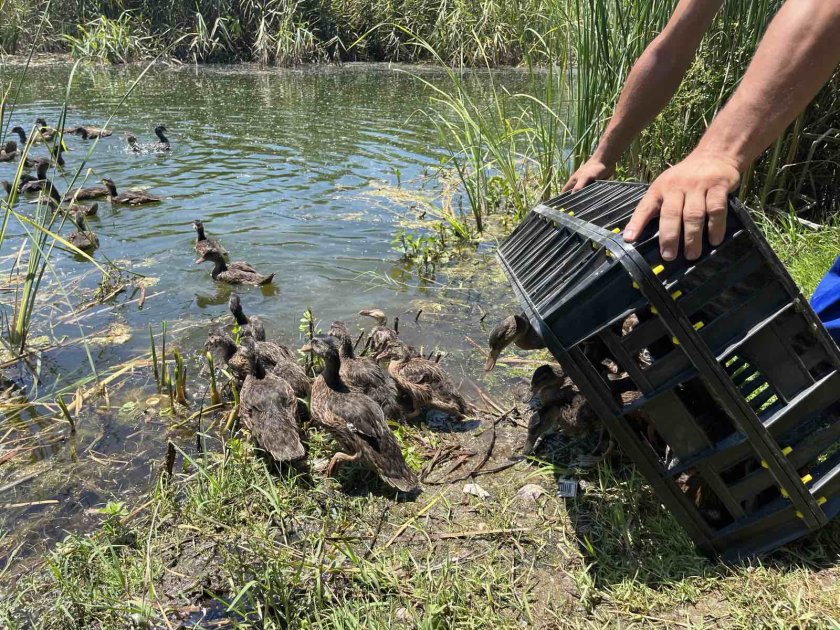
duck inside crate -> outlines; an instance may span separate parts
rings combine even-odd
[[[664,502],[703,549],[727,555],[752,555],[766,551],[824,525],[840,508],[840,352],[742,207],[732,204],[725,241],[715,249],[706,244],[699,261],[660,261],[657,226],[650,226],[635,247],[624,244],[619,235],[646,189],[643,185],[600,182],[578,193],[565,194],[532,211],[499,250],[499,258],[532,324],[601,417],[625,453],[633,458]]]

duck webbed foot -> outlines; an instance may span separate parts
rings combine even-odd
[[[340,452],[335,453],[331,459],[328,465],[325,473],[327,477],[332,477],[335,469],[339,464],[347,462],[354,462],[361,458],[361,451],[359,451],[352,455],[346,453]]]

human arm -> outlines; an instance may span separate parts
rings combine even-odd
[[[660,215],[660,249],[663,260],[673,260],[677,254],[682,230],[686,258],[692,261],[701,254],[703,230],[708,216],[709,241],[713,245],[719,245],[725,236],[727,195],[738,187],[741,174],[758,155],[782,133],[787,126],[808,104],[840,62],[840,0],[787,0],[772,20],[740,85],[731,99],[712,122],[696,148],[681,162],[662,173],[652,184],[624,231],[624,240],[633,242],[653,217]]]
[[[625,82],[614,113],[605,130],[594,153],[569,179],[563,188],[563,192],[580,189],[595,180],[611,176],[622,153],[669,102],[679,86],[693,59],[704,34],[724,0],[681,0],[663,31],[649,44],[634,65]]]

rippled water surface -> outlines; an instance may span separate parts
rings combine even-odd
[[[479,361],[471,359],[463,336],[484,334],[477,322],[485,307],[498,303],[498,295],[482,295],[486,288],[463,286],[460,310],[427,308],[436,299],[435,284],[420,283],[391,248],[398,218],[411,210],[411,203],[391,201],[376,192],[382,185],[413,187],[438,165],[442,154],[433,124],[419,109],[428,107],[430,92],[410,72],[445,87],[446,77],[431,70],[352,65],[294,70],[265,70],[252,67],[186,67],[152,69],[122,105],[118,104],[143,68],[78,69],[70,94],[66,124],[102,124],[112,112],[114,135],[99,142],[87,162],[89,185],[108,175],[121,188],[143,187],[165,198],[158,206],[118,209],[101,202],[99,215],[88,222],[101,241],[94,258],[149,277],[145,305],[139,310],[136,293],[125,293],[78,320],[60,319],[67,307],[56,293],[51,338],[87,336],[117,324],[124,331],[118,344],[88,345],[98,370],[148,352],[148,326],[168,322],[176,342],[192,360],[193,378],[208,323],[225,315],[230,287],[212,282],[209,265],[196,265],[191,220],[202,218],[210,235],[220,237],[234,260],[247,260],[261,271],[277,273],[273,287],[241,289],[246,309],[263,317],[270,334],[296,344],[300,317],[308,305],[324,323],[340,317],[359,327],[357,310],[375,305],[403,319],[404,334],[412,343],[443,347],[454,354],[446,366],[457,376],[477,377]],[[88,509],[146,486],[153,463],[159,460],[172,422],[131,402],[154,391],[138,385],[133,390],[123,387],[80,419],[77,437],[39,444],[0,469],[1,503],[48,502],[5,509],[0,518],[8,530],[25,523],[48,537],[78,526]],[[68,64],[29,69],[10,119],[28,130],[38,114],[54,125],[58,119],[70,71]],[[90,372],[86,350],[80,344],[45,354],[37,367],[42,376],[36,392],[19,367],[7,371],[6,377],[27,385],[29,395],[48,396],[53,382],[69,382]],[[57,251],[46,279],[56,292],[62,286],[74,304],[100,281],[91,264]],[[173,149],[167,156],[127,154],[123,138],[128,131],[149,142],[156,124],[166,124]],[[60,190],[64,190],[90,145],[70,136],[67,171],[54,174]],[[12,221],[3,251],[2,272],[9,272],[24,228]],[[513,71],[494,75],[514,90],[525,78]],[[489,80],[479,77],[471,80],[478,97],[489,88]],[[33,479],[20,482],[23,463],[35,467]],[[0,179],[11,179],[15,166],[0,163]],[[4,68],[3,80],[18,79],[21,70]],[[415,324],[414,313],[426,303],[425,315]],[[475,264],[493,265],[485,258]],[[8,306],[11,292],[2,295]]]

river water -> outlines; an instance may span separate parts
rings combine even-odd
[[[67,106],[67,125],[102,124],[112,114],[113,136],[101,140],[88,158],[82,175],[91,186],[107,175],[121,188],[143,187],[164,198],[160,204],[138,208],[113,208],[101,202],[98,216],[88,221],[101,240],[93,259],[145,277],[145,303],[138,309],[139,292],[129,290],[74,319],[66,302],[77,305],[89,300],[102,275],[89,262],[59,251],[52,257],[32,336],[64,341],[86,335],[94,341],[45,352],[31,360],[30,369],[12,365],[3,374],[29,400],[53,401],[58,388],[91,373],[90,363],[103,372],[149,351],[148,327],[168,322],[171,340],[188,358],[191,380],[198,370],[200,351],[209,323],[225,318],[230,287],[212,281],[209,265],[195,265],[193,219],[202,218],[209,234],[220,238],[234,260],[247,260],[261,271],[277,273],[272,287],[239,288],[246,311],[261,315],[270,334],[290,344],[300,343],[299,320],[309,306],[326,329],[332,319],[346,319],[355,331],[364,323],[354,314],[373,305],[401,318],[403,336],[411,343],[448,350],[446,367],[457,378],[480,380],[481,357],[464,339],[468,335],[483,343],[488,325],[513,302],[487,253],[468,262],[472,272],[466,280],[443,268],[433,280],[422,281],[393,248],[392,240],[402,221],[419,215],[415,195],[434,196],[434,185],[425,183],[444,155],[434,125],[423,112],[430,108],[430,91],[412,73],[445,88],[447,76],[432,69],[353,65],[285,70],[250,67],[153,67],[121,105],[142,66],[77,69]],[[129,501],[147,489],[176,421],[155,413],[154,385],[147,370],[134,370],[134,380],[114,381],[107,398],[90,397],[77,420],[78,434],[69,438],[63,430],[25,441],[56,421],[25,419],[44,415],[44,409],[0,418],[5,427],[1,454],[26,446],[0,466],[0,526],[19,535],[6,540],[5,552],[23,535],[28,540],[51,539],[94,522],[94,510],[113,498]],[[52,127],[58,121],[72,67],[65,63],[29,69],[4,123],[30,129],[36,116],[42,115]],[[125,150],[124,134],[133,133],[142,141],[153,141],[152,128],[165,123],[173,149],[166,155],[134,155]],[[13,275],[14,257],[24,241],[24,224],[11,219],[1,252],[0,273]],[[63,192],[91,145],[69,136],[66,169],[52,175]],[[492,79],[515,91],[527,78],[515,71],[495,72]],[[11,311],[15,286],[11,279],[0,296],[5,317]],[[477,99],[491,87],[488,75],[469,79]],[[22,69],[6,67],[2,71],[3,83],[16,85]],[[1,163],[0,179],[12,179],[15,164]],[[185,444],[195,441],[183,432],[177,435]],[[30,212],[22,201],[17,211]],[[200,392],[190,391],[195,405]]]

